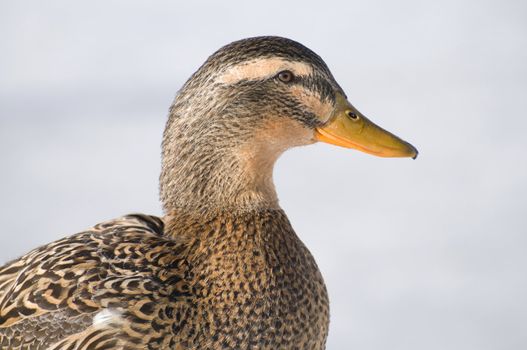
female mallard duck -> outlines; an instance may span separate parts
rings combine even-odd
[[[234,42],[215,52],[184,85],[172,105],[163,140],[163,164],[160,179],[160,193],[166,215],[162,218],[144,215],[131,215],[99,224],[88,230],[38,248],[0,269],[0,349],[69,349],[324,349],[328,330],[328,299],[323,279],[312,256],[294,232],[284,212],[280,209],[272,180],[273,165],[280,154],[290,147],[322,141],[386,157],[417,157],[415,148],[369,121],[351,105],[321,58],[299,43],[280,37],[259,37]]]

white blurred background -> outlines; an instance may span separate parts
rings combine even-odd
[[[371,119],[417,146],[421,156],[415,161],[404,159],[382,159],[322,144],[289,151],[277,163],[275,178],[281,202],[297,231],[317,259],[330,291],[332,315],[328,349],[518,350],[527,348],[527,112],[527,1],[408,1],[270,1],[254,3],[239,1],[29,1],[1,1],[0,7],[0,261],[4,262],[46,242],[83,230],[98,222],[132,212],[161,213],[157,195],[161,137],[169,105],[180,86],[215,49],[234,40],[255,35],[285,35],[306,45],[323,57],[354,105]]]

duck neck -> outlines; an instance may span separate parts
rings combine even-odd
[[[228,138],[223,140],[203,138],[195,134],[195,139],[189,139],[181,132],[179,136],[173,135],[163,149],[163,163],[160,181],[160,192],[165,212],[170,213],[175,211],[207,213],[221,212],[226,210],[234,212],[239,211],[244,212],[258,210],[279,208],[272,176],[274,163],[282,151],[268,147],[261,142],[241,143],[229,142]]]

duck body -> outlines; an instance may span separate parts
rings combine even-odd
[[[0,350],[103,350],[107,349],[212,350],[277,350],[320,350],[325,348],[329,318],[328,296],[321,274],[312,256],[297,236],[279,205],[272,178],[274,162],[286,149],[321,141],[387,157],[416,157],[418,152],[409,144],[372,123],[352,106],[320,57],[299,43],[281,37],[256,37],[231,43],[214,53],[182,87],[171,106],[163,138],[160,195],[165,215],[161,218],[141,214],[131,215],[97,225],[88,230],[36,249],[0,268]],[[326,178],[312,185],[325,187]]]
[[[7,349],[319,349],[323,349],[328,327],[328,298],[321,275],[312,256],[293,231],[284,213],[278,209],[233,215],[228,213],[216,216],[196,218],[190,215],[170,218],[171,228],[160,218],[142,215],[132,215],[100,224],[91,229],[44,246],[6,265],[0,272],[3,278],[1,287],[0,349]]]

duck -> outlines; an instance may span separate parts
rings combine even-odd
[[[218,349],[302,349],[319,350],[325,348],[329,324],[329,299],[323,278],[312,255],[297,235],[279,204],[273,181],[273,167],[279,156],[289,148],[322,142],[357,150],[381,157],[417,157],[418,151],[409,143],[373,123],[353,106],[321,57],[305,46],[288,38],[265,36],[234,41],[213,53],[179,90],[170,108],[162,143],[162,167],[159,187],[164,216],[132,214],[97,224],[89,229],[35,249],[0,267],[0,349],[20,350],[157,349],[167,350]]]

